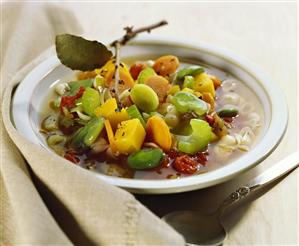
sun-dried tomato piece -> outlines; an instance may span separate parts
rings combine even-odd
[[[167,153],[168,156],[172,159],[174,159],[178,157],[179,155],[180,157],[180,153],[176,150],[174,149],[170,149]]]
[[[174,169],[179,172],[185,174],[193,174],[198,170],[199,164],[191,157],[187,155],[183,155],[176,158],[173,164]]]
[[[207,122],[208,122],[211,127],[213,127],[213,126],[215,122],[215,120],[213,116],[211,115],[206,115],[205,117]]]
[[[75,105],[75,101],[80,98],[83,94],[85,90],[85,88],[84,87],[80,87],[77,93],[75,94],[77,95],[71,96],[63,96],[61,99],[60,107],[62,111],[63,106],[64,107],[74,107]]]
[[[134,80],[136,80],[137,79],[139,74],[143,69],[145,67],[144,64],[140,63],[139,63],[132,65],[130,68],[130,73]]]
[[[74,163],[74,164],[78,164],[80,161],[80,160],[75,154],[71,152],[67,152],[66,154],[65,152],[64,158]]]
[[[202,152],[197,152],[199,153],[196,153],[195,157],[197,161],[198,162],[203,165],[205,165],[207,161],[207,157],[206,154]]]

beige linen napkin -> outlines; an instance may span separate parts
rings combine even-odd
[[[13,89],[31,69],[45,59],[53,50],[49,49],[32,62],[20,69],[39,53],[53,44],[54,36],[58,33],[65,32],[80,33],[80,29],[76,25],[77,21],[62,9],[47,5],[37,3],[33,5],[3,4],[2,25],[3,23],[1,71],[1,99],[2,103],[1,138],[1,211],[0,217],[1,227],[0,245],[9,245],[25,244],[32,245],[66,245],[70,244],[83,245],[95,244],[100,245],[182,245],[184,242],[182,237],[137,201],[130,193],[101,181],[89,171],[82,169],[36,145],[29,142],[16,131],[10,119],[10,104]]]

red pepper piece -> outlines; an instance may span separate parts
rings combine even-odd
[[[77,95],[71,96],[63,96],[61,99],[60,107],[62,111],[63,106],[64,107],[74,107],[75,105],[75,101],[80,98],[83,94],[85,90],[85,88],[84,87],[80,87],[77,93],[75,94]]]
[[[136,80],[137,79],[139,74],[144,68],[145,67],[144,64],[140,63],[136,64],[135,64],[130,67],[130,73],[134,80]]]

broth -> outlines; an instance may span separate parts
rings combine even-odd
[[[241,113],[236,117],[234,117],[232,122],[226,125],[231,127],[229,131],[230,136],[236,136],[237,141],[237,135],[244,136],[239,132],[246,128],[249,132],[246,133],[246,144],[242,143],[242,139],[232,147],[226,142],[221,143],[222,139],[217,142],[209,144],[207,149],[204,154],[207,158],[206,165],[201,165],[196,174],[211,171],[226,165],[242,155],[254,147],[259,138],[260,126],[262,126],[264,121],[264,113],[260,102],[255,94],[246,85],[229,74],[217,68],[204,64],[195,64],[202,66],[208,74],[216,75],[223,82],[221,87],[216,90],[216,111],[220,109],[225,105],[232,105],[238,108]],[[98,154],[91,154],[90,151],[84,151],[80,154],[76,156],[80,159],[79,165],[92,171],[114,176],[118,176],[126,178],[147,179],[168,179],[185,177],[190,175],[179,173],[171,166],[167,168],[163,168],[159,167],[155,169],[143,171],[139,170],[138,171],[128,168],[126,164],[126,158],[113,159],[105,152]],[[45,117],[53,112],[48,102],[56,96],[52,89],[45,98],[45,104],[43,112],[41,116],[41,122]],[[123,59],[129,65],[133,64],[136,60],[141,61],[145,61],[148,57],[138,57]],[[179,69],[195,65],[190,61],[184,60],[180,62]],[[68,82],[69,78],[66,80],[62,79],[59,83]],[[235,148],[230,152],[229,148]]]

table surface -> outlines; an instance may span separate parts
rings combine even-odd
[[[169,22],[168,26],[152,31],[157,35],[181,37],[196,41],[208,43],[228,49],[239,55],[247,58],[268,74],[280,87],[288,102],[289,108],[289,123],[286,134],[277,149],[261,164],[235,179],[220,185],[196,191],[173,195],[153,196],[138,196],[137,198],[158,215],[162,215],[172,210],[193,208],[208,211],[216,208],[223,198],[236,188],[265,169],[297,149],[298,130],[297,73],[297,7],[295,3],[176,3],[163,3],[67,3],[54,6],[64,9],[64,14],[75,15],[80,22],[86,38],[109,42],[123,35],[122,27],[134,25],[139,26],[151,24],[165,18]],[[225,219],[225,224],[230,233],[224,245],[241,245],[298,244],[298,171],[294,171],[261,197],[251,203],[247,203]]]

